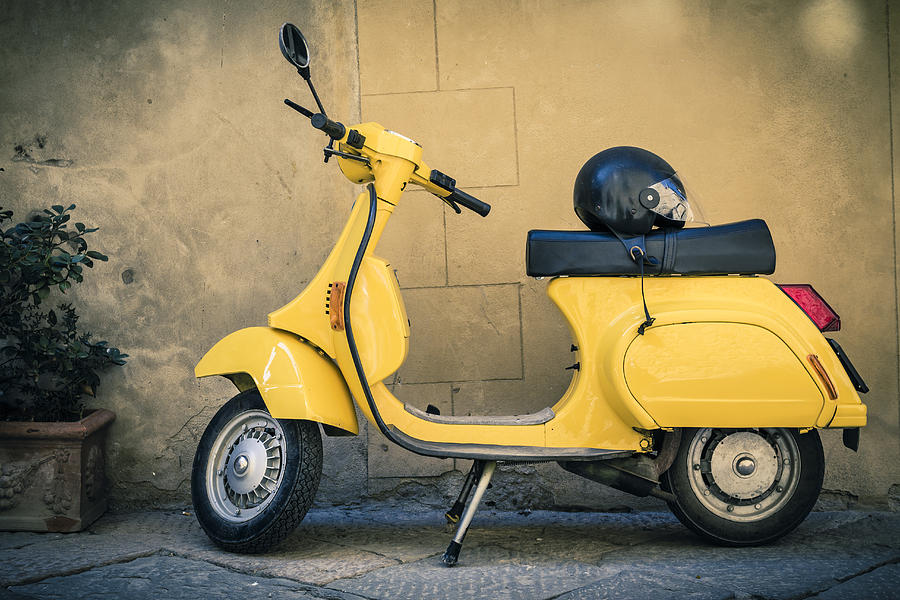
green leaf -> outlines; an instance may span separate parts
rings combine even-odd
[[[54,211],[58,214],[62,214],[64,210],[63,206],[61,205],[52,205],[51,207],[53,211]],[[47,214],[51,214],[53,213],[49,213]]]
[[[59,288],[61,292],[65,293],[67,289],[71,288],[71,283],[67,281],[63,281],[59,283]]]
[[[89,257],[97,260],[106,261],[108,260],[108,256],[96,251],[91,250],[86,252],[86,255]]]
[[[36,292],[40,299],[42,300],[46,299],[49,295],[50,291],[49,287],[45,284],[44,286],[36,290]]]
[[[83,223],[79,222],[75,222],[75,226],[79,233],[83,233],[86,229],[86,227]]]

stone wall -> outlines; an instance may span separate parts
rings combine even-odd
[[[546,282],[524,276],[524,239],[528,229],[582,229],[571,208],[572,181],[585,159],[608,146],[635,145],[654,150],[684,174],[712,224],[761,217],[769,222],[779,254],[775,282],[811,282],[842,316],[844,331],[835,335],[870,384],[869,419],[858,455],[842,448],[839,432],[825,432],[828,499],[884,499],[900,478],[898,463],[898,323],[891,106],[900,96],[897,74],[900,8],[873,1],[752,2],[402,1],[232,3],[195,2],[8,2],[0,14],[0,168],[0,203],[22,214],[47,204],[75,202],[83,221],[101,226],[96,244],[110,255],[75,295],[91,305],[84,320],[133,356],[128,366],[106,377],[96,402],[117,411],[110,467],[119,504],[178,503],[189,498],[188,474],[196,440],[212,413],[232,392],[228,382],[194,380],[192,366],[217,339],[240,327],[265,323],[265,315],[291,299],[316,272],[343,223],[356,191],[320,158],[321,139],[280,103],[283,96],[311,104],[302,82],[277,52],[276,31],[285,19],[298,23],[312,45],[313,75],[328,112],[347,122],[375,120],[422,143],[428,164],[457,178],[459,186],[493,205],[489,218],[455,214],[425,192],[408,192],[376,252],[396,265],[412,325],[410,358],[392,380],[394,394],[421,407],[431,403],[450,415],[534,412],[556,401],[570,380],[569,336],[563,319],[545,295]],[[357,439],[328,439],[321,503],[397,494],[432,499],[450,495],[467,463],[417,457],[365,432]],[[500,472],[492,500],[508,506],[651,506],[567,475],[554,465],[508,467]]]

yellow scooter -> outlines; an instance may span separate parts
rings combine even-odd
[[[423,456],[468,459],[474,461],[456,502],[445,517],[459,527],[442,559],[446,565],[456,564],[463,539],[498,462],[556,462],[570,472],[636,495],[662,497],[684,525],[713,542],[734,546],[767,543],[791,531],[807,516],[819,495],[825,470],[819,428],[843,428],[845,445],[856,451],[867,412],[857,393],[868,389],[838,344],[821,333],[839,328],[839,318],[809,285],[779,286],[758,275],[773,273],[775,256],[770,233],[762,220],[702,228],[659,228],[641,234],[592,226],[591,216],[580,215],[596,232],[531,231],[527,243],[527,273],[549,278],[548,293],[569,323],[577,362],[569,388],[555,404],[533,414],[509,416],[452,416],[398,401],[384,383],[407,357],[410,328],[397,280],[389,262],[374,255],[377,243],[409,183],[424,188],[460,212],[460,206],[486,217],[491,207],[457,188],[453,179],[425,165],[422,147],[411,139],[372,122],[347,127],[328,118],[310,79],[308,45],[297,27],[285,23],[278,36],[282,53],[308,83],[319,112],[285,101],[330,138],[324,152],[353,184],[365,185],[334,248],[314,279],[292,302],[268,315],[269,326],[241,329],[218,342],[195,367],[197,377],[220,375],[230,379],[240,392],[217,412],[200,440],[193,465],[192,494],[198,520],[213,542],[232,552],[262,552],[284,539],[300,523],[313,500],[322,470],[321,435],[357,435],[359,427],[353,401],[368,421],[393,443]],[[639,202],[645,207],[675,206],[666,216],[671,220],[691,210],[675,178],[643,188]],[[632,155],[637,149],[612,149]]]

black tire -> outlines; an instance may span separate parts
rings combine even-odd
[[[662,476],[663,488],[673,493],[676,499],[668,506],[684,525],[705,539],[724,546],[752,546],[772,542],[796,528],[812,510],[821,489],[824,473],[824,455],[818,432],[814,430],[801,434],[795,429],[764,428],[758,429],[683,429],[681,441],[674,463]]]
[[[320,481],[322,469],[322,443],[318,424],[308,421],[274,419],[270,416],[258,391],[254,389],[240,393],[227,402],[213,417],[200,440],[193,463],[191,482],[193,506],[200,525],[214,543],[227,551],[242,553],[259,553],[267,551],[285,539],[303,519],[312,503]]]

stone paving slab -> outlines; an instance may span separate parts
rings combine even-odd
[[[835,547],[807,551],[801,546],[776,547],[763,549],[727,548],[708,548],[686,543],[647,547],[638,555],[632,552],[613,554],[604,557],[607,568],[624,570],[633,569],[655,573],[660,577],[696,578],[717,587],[724,587],[740,593],[763,598],[786,598],[803,597],[825,590],[838,584],[840,580],[852,577],[885,560],[890,554],[879,552],[857,552],[852,555],[844,554]]]
[[[0,552],[0,585],[7,586],[17,583],[34,582],[55,575],[80,572],[98,566],[129,560],[154,553],[160,550],[161,546],[157,545],[158,540],[118,540],[113,544],[104,536],[86,534],[78,535],[69,534],[62,538],[52,539],[46,542],[35,543],[22,548],[8,548]]]
[[[172,556],[151,556],[137,559],[133,561],[101,567],[66,577],[54,577],[38,583],[14,587],[10,591],[44,599],[70,600],[76,598],[83,600],[118,598],[133,600],[155,598],[171,600],[196,600],[202,598],[221,598],[226,597],[243,598],[275,598],[289,600],[318,599],[322,597],[311,592],[310,588],[288,579],[278,578],[252,577],[204,562]],[[342,597],[349,599],[358,597],[347,594]]]
[[[37,544],[62,538],[65,534],[57,533],[38,533],[16,532],[0,533],[0,550],[15,549],[23,548],[33,544]]]
[[[361,505],[314,509],[283,545],[265,555],[240,555],[223,552],[208,540],[192,514],[175,511],[107,515],[85,532],[74,534],[0,533],[0,582],[0,599],[83,597],[89,598],[232,597],[237,592],[249,598],[283,597],[290,598],[568,598],[743,598],[766,599],[897,597],[900,581],[900,513],[854,511],[813,513],[794,533],[775,544],[757,548],[723,548],[705,544],[666,513],[610,514],[481,510],[476,516],[456,567],[448,569],[438,561],[453,532],[443,524],[443,510],[414,503],[372,503]]]
[[[725,600],[734,598],[734,593],[730,588],[711,586],[695,579],[679,577],[666,577],[652,571],[645,572],[632,570],[624,570],[614,576],[598,580],[584,587],[559,596],[557,600],[633,600],[638,590],[641,597],[652,598],[656,600]]]
[[[845,582],[815,596],[815,598],[825,600],[850,600],[855,598],[870,600],[893,600],[900,597],[900,564],[895,563],[883,566]]]
[[[550,598],[585,585],[603,576],[605,571],[597,567],[579,562],[550,560],[535,564],[522,554],[496,546],[485,546],[473,548],[464,546],[458,565],[452,568],[444,567],[436,557],[386,569],[381,569],[360,577],[340,580],[330,584],[329,588],[377,598],[469,599]]]
[[[166,543],[166,549],[180,556],[208,562],[215,565],[255,575],[284,578],[316,585],[323,585],[338,579],[360,575],[376,569],[397,565],[399,561],[354,547],[300,537],[294,535],[273,551],[262,555],[244,555],[224,552],[209,542],[198,544],[195,540]]]

